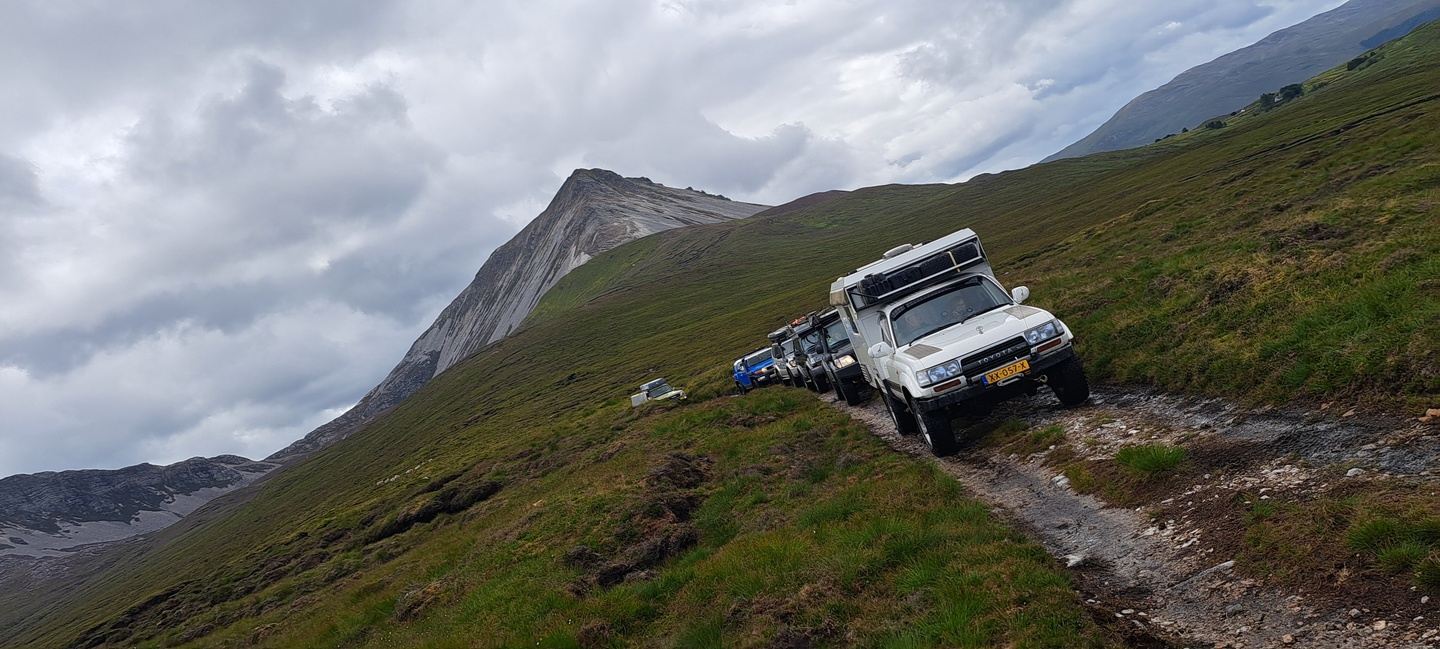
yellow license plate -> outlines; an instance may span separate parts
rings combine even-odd
[[[986,384],[994,384],[1023,373],[1031,369],[1027,359],[1022,359],[1007,366],[989,372],[984,375],[984,380]]]

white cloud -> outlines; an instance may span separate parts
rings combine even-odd
[[[1083,135],[1131,97],[1188,68],[1339,3],[1335,0],[1248,0],[1136,3],[1119,0],[690,2],[662,1],[481,3],[283,2],[80,4],[35,0],[0,8],[0,69],[8,83],[0,114],[0,450],[0,473],[179,459],[192,454],[266,454],[322,422],[375,384],[492,250],[542,208],[571,167],[596,166],[762,202],[780,202],[814,191],[891,182],[951,181],[1032,162]]]

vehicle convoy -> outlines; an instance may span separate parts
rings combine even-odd
[[[820,340],[821,350],[820,356],[824,375],[837,396],[850,405],[857,405],[864,399],[865,381],[855,357],[850,338],[837,309],[832,309],[814,316],[816,326],[824,332]]]
[[[733,365],[733,377],[738,391],[742,394],[754,388],[774,382],[777,378],[777,371],[771,347],[764,347],[735,361]]]
[[[866,382],[879,393],[902,435],[919,433],[934,455],[946,456],[959,449],[951,419],[960,416],[984,416],[996,402],[1048,386],[1064,406],[1077,406],[1089,398],[1089,387],[1079,359],[1073,351],[1073,334],[1064,323],[1045,310],[1023,305],[1030,291],[1022,285],[1007,293],[994,276],[977,235],[967,228],[925,244],[896,246],[878,260],[834,281],[829,298],[839,312]]]

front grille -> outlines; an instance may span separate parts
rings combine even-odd
[[[962,359],[962,371],[970,377],[1005,365],[1029,355],[1029,347],[1023,337],[1015,337],[976,353]]]

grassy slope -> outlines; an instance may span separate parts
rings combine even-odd
[[[726,360],[752,348],[784,316],[822,304],[828,280],[902,239],[925,240],[967,225],[980,231],[1006,282],[1032,285],[1037,303],[1054,308],[1080,332],[1090,369],[1105,378],[1267,399],[1348,393],[1408,402],[1432,398],[1437,390],[1434,343],[1425,328],[1437,321],[1436,199],[1440,186],[1440,112],[1428,98],[1440,89],[1435,25],[1385,49],[1384,58],[1278,110],[1132,152],[1065,161],[951,186],[888,186],[862,190],[777,218],[662,233],[593,259],[554,289],[523,331],[456,367],[365,431],[275,478],[231,516],[182,523],[163,547],[134,550],[121,565],[21,626],[15,644],[55,645],[83,636],[127,643],[254,641],[278,646],[520,643],[535,636],[554,646],[573,645],[585,624],[606,619],[617,644],[712,644],[719,633],[758,644],[782,627],[839,642],[853,628],[867,644],[1072,645],[1107,641],[1085,618],[1048,559],[928,470],[893,457],[851,424],[790,392],[710,400],[724,389]],[[564,564],[565,551],[583,541],[612,556],[662,528],[645,471],[681,450],[713,459],[693,521],[700,543],[657,566],[653,578],[575,597],[565,590],[583,571]],[[503,484],[491,499],[370,543],[398,513],[419,511],[446,490],[425,492],[427,482],[458,473],[451,485]],[[656,374],[692,388],[697,404],[639,419],[627,410],[623,395]],[[806,253],[754,263],[788,248]]]
[[[676,231],[592,260],[551,291],[532,317],[537,321],[577,306],[626,302],[661,313],[675,306],[646,300],[660,283],[690,293],[701,311],[741,286],[766,305],[785,305],[754,325],[747,311],[733,320],[751,337],[788,314],[823,305],[830,280],[902,239],[927,240],[965,226],[979,231],[1004,282],[1030,285],[1037,304],[1052,308],[1078,330],[1088,367],[1101,377],[1270,402],[1305,396],[1355,396],[1408,407],[1434,402],[1440,386],[1433,329],[1440,315],[1440,110],[1440,67],[1435,66],[1440,28],[1433,24],[1404,40],[1382,47],[1374,64],[1359,70],[1326,72],[1306,96],[1269,113],[1240,116],[1223,129],[1194,131],[1151,147],[1038,166],[953,186],[872,188],[790,218],[717,229]],[[786,249],[804,251],[787,260]],[[736,263],[761,258],[766,264]]]

